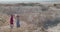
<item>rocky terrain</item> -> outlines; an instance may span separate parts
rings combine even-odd
[[[48,5],[38,3],[34,4],[29,3],[31,4],[27,4],[21,3],[23,4],[19,3],[17,4],[0,4],[0,32],[60,32],[60,5],[59,7],[60,4],[54,4],[56,5],[52,4],[54,5],[50,4],[46,4]],[[14,28],[11,30],[10,27],[9,18],[10,20],[10,14],[14,14]],[[20,28],[17,28],[16,25],[16,16],[15,16],[17,13],[20,17],[20,26],[21,24]]]

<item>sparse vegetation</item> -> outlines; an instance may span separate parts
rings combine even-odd
[[[60,23],[59,17],[57,18],[55,14],[60,14],[60,13],[57,13],[60,12],[60,10],[59,11],[57,10],[55,11],[56,10],[50,9],[48,6],[45,6],[43,4],[35,3],[35,4],[34,3],[28,3],[28,4],[25,4],[25,3],[19,3],[19,4],[10,4],[10,5],[3,5],[3,6],[0,6],[0,12],[1,12],[1,15],[0,16],[2,19],[0,19],[0,27],[2,30],[0,31],[7,32],[10,31],[10,28],[9,28],[10,26],[9,26],[9,18],[10,18],[10,14],[14,14],[15,15],[15,14],[18,14],[20,16],[20,23],[21,23],[21,27],[20,28],[16,28],[16,25],[15,25],[16,23],[15,23],[16,21],[15,21],[15,16],[14,16],[14,28],[13,28],[13,32],[17,32],[18,31],[18,32],[49,32],[45,30],[48,30],[49,27],[54,27],[54,26],[57,26],[57,24],[59,24]],[[34,6],[32,7],[32,6]],[[55,20],[53,21],[53,20]],[[48,26],[50,26],[48,27]],[[3,27],[5,27],[3,28]],[[8,27],[6,28],[6,27]],[[46,29],[46,28],[48,28]],[[6,30],[6,29],[8,29]],[[44,11],[45,11],[45,12]],[[57,12],[58,11],[58,12]],[[2,27],[2,28],[1,28]],[[8,30],[8,31],[7,30]]]

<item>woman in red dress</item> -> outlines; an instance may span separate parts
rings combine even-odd
[[[13,28],[14,24],[14,22],[13,24],[14,20],[13,15],[11,15],[10,20],[10,27]]]

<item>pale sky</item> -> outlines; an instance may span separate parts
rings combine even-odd
[[[60,0],[0,0],[0,3],[14,3],[25,2],[60,2]]]

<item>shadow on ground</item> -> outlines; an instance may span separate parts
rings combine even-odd
[[[57,26],[58,23],[59,25],[60,21],[59,19],[55,19],[54,21],[48,20],[45,22],[43,27],[47,29],[49,28],[47,27],[52,27]]]

